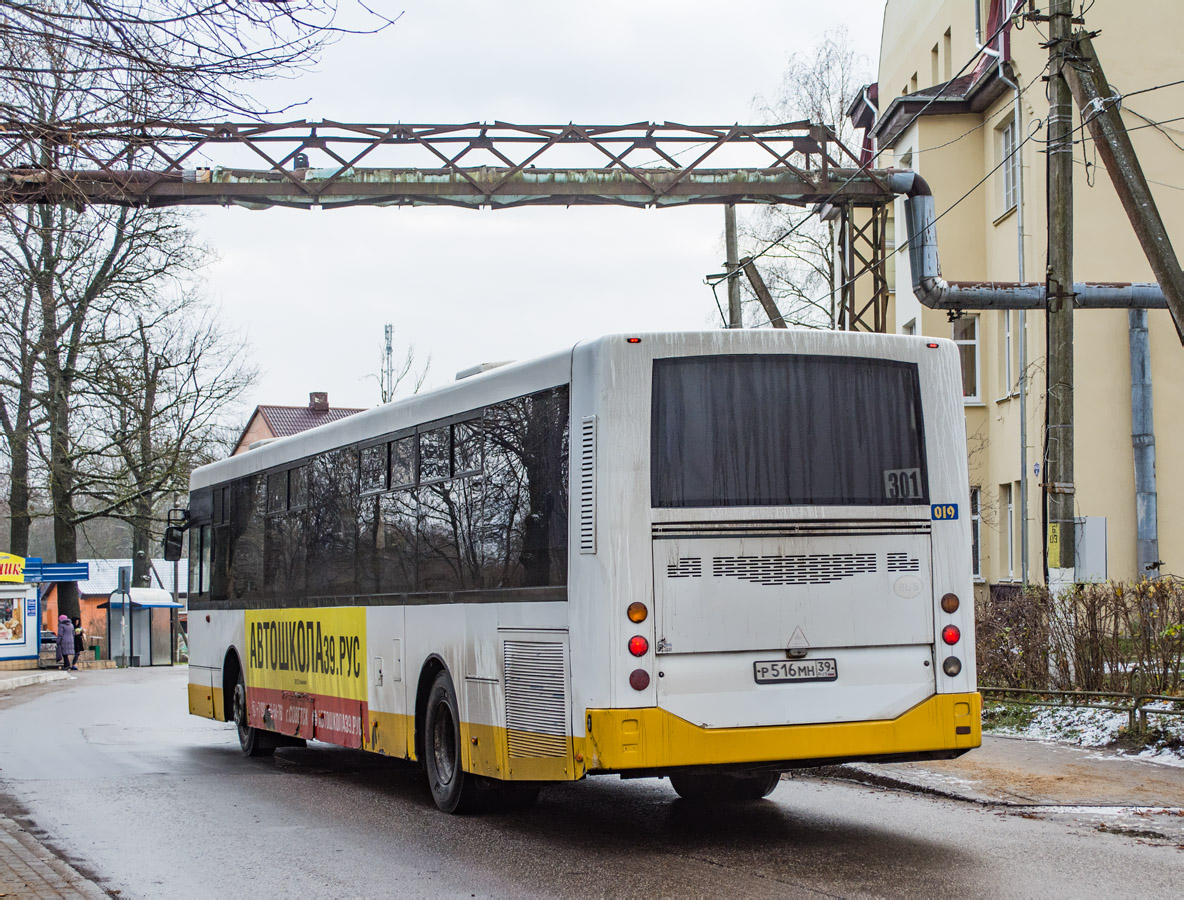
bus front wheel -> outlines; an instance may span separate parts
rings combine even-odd
[[[477,806],[479,788],[476,778],[465,772],[462,767],[459,708],[451,678],[446,671],[441,671],[436,677],[429,692],[424,722],[424,765],[433,799],[439,809],[449,813],[469,812]]]
[[[688,774],[670,775],[670,782],[675,791],[686,800],[702,803],[737,803],[758,801],[772,793],[780,782],[781,772],[760,772],[754,773]]]
[[[258,729],[251,727],[248,722],[247,705],[243,675],[240,670],[233,694],[233,719],[237,732],[242,753],[248,757],[270,756],[275,752],[275,745],[268,735]]]

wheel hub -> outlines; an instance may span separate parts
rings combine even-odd
[[[434,765],[439,781],[443,784],[450,783],[455,773],[457,754],[455,728],[449,706],[445,703],[438,703],[433,718],[432,748]]]

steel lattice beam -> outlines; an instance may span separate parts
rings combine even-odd
[[[799,122],[770,126],[694,126],[642,123],[619,126],[474,124],[454,125],[383,125],[304,121],[281,124],[126,123],[111,125],[43,126],[11,122],[0,124],[0,203],[114,204],[132,206],[225,205],[335,208],[360,205],[444,205],[503,208],[530,205],[606,204],[636,206],[669,206],[710,203],[787,203],[803,205],[841,198],[847,205],[881,206],[892,197],[880,173],[855,169],[856,161],[828,127]]]

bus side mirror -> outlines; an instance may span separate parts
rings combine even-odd
[[[182,557],[183,537],[183,529],[175,526],[168,526],[165,530],[163,542],[163,552],[165,560],[171,562],[179,561]]]

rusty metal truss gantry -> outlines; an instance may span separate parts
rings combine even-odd
[[[0,121],[0,204],[100,204],[142,207],[221,205],[334,209],[356,206],[442,205],[475,208],[590,205],[669,207],[696,204],[775,203],[805,206],[825,203],[843,212],[843,299],[848,329],[883,330],[886,311],[882,224],[871,234],[854,222],[882,222],[892,195],[881,172],[865,171],[827,126],[801,122],[764,126],[700,126],[647,122],[624,125],[520,125],[501,122],[457,124],[355,124],[326,121],[279,123],[137,123],[47,125]]]

